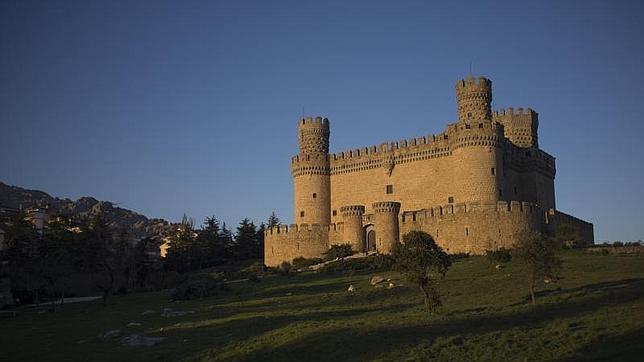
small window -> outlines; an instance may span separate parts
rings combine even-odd
[[[479,123],[478,126],[480,129],[484,128],[483,123]]]
[[[491,169],[491,174],[494,175],[495,175],[495,169],[493,166]]]
[[[467,113],[468,118],[471,118],[472,117],[472,113],[470,112]]]
[[[300,217],[304,217],[305,213],[306,212],[302,211],[300,213]]]
[[[453,196],[449,196],[448,199],[448,203],[454,203],[454,198]]]
[[[468,227],[465,227],[465,235],[468,236],[469,236],[469,231]]]
[[[393,192],[393,185],[387,185],[386,188],[386,194],[392,194]]]
[[[503,196],[502,189],[497,190],[499,191],[499,197],[501,198]]]
[[[470,124],[466,124],[465,127],[465,129],[471,129],[471,128]]]
[[[317,195],[316,193],[313,193],[312,196],[314,199],[318,196]]]
[[[337,216],[337,210],[333,210],[332,213],[333,216]]]
[[[514,194],[517,195],[518,193],[516,185],[514,188]]]

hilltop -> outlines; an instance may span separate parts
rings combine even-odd
[[[166,220],[155,218],[149,218],[134,211],[119,207],[108,201],[101,201],[91,197],[82,197],[75,201],[67,198],[63,199],[52,196],[46,192],[39,190],[32,190],[10,185],[0,182],[0,207],[15,209],[26,209],[36,207],[45,209],[49,215],[58,215],[74,219],[90,218],[100,213],[105,216],[109,224],[118,229],[125,229],[132,238],[139,238],[147,236],[157,236],[162,235],[169,229],[170,225]]]

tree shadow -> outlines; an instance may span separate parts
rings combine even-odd
[[[603,360],[624,361],[641,361],[644,354],[644,345],[642,342],[644,339],[644,327],[628,333],[608,338],[601,338],[576,351],[572,357],[565,359],[565,361]]]
[[[644,288],[644,279],[628,279],[619,281],[592,284],[577,288],[554,292],[559,293],[571,292],[576,293],[585,293],[586,297],[572,301],[564,300],[558,303],[543,304],[533,307],[527,306],[510,312],[452,318],[434,320],[430,324],[420,318],[417,324],[409,326],[384,326],[379,328],[366,330],[349,326],[343,328],[311,334],[275,348],[264,348],[245,355],[242,359],[257,360],[278,360],[304,358],[309,360],[319,358],[327,360],[372,359],[390,351],[422,343],[428,343],[439,337],[455,337],[465,335],[478,335],[510,329],[520,326],[525,328],[536,327],[546,324],[553,320],[584,314],[607,305],[615,305],[639,299]],[[605,346],[599,345],[596,350],[587,353],[600,353]],[[350,348],[336,348],[350,343]]]

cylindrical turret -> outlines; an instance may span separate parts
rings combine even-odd
[[[300,150],[299,155],[293,158],[292,167],[292,175],[294,179],[294,222],[298,224],[306,223],[326,225],[330,224],[330,169],[328,152],[329,146],[329,119],[307,117],[298,121],[298,138]]]
[[[365,248],[365,233],[362,226],[362,217],[365,212],[365,207],[362,205],[351,205],[347,206],[344,206],[340,208],[344,224],[344,239],[343,241],[350,244],[354,252],[363,252]]]
[[[401,207],[401,203],[392,201],[383,201],[379,202],[373,203],[374,215],[374,222],[376,230],[376,245],[377,251],[383,254],[390,254],[394,244],[399,242],[399,228],[398,215]]]
[[[459,118],[459,122],[465,122],[485,120],[491,119],[491,108],[492,94],[491,81],[483,76],[479,77],[478,80],[470,76],[464,80],[459,80],[456,84],[456,92]]]

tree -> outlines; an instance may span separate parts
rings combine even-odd
[[[565,223],[558,225],[555,235],[556,240],[562,245],[569,247],[575,247],[579,246],[581,240],[578,228],[572,225]]]
[[[213,216],[205,219],[202,229],[197,232],[197,237],[195,241],[196,248],[200,250],[200,265],[202,268],[222,264],[226,259],[226,252],[224,243],[220,236],[221,228],[219,221]]]
[[[184,215],[182,222],[172,234],[168,236],[169,242],[169,246],[165,261],[167,268],[180,272],[192,271],[196,264],[193,259],[196,255],[194,248],[195,233],[193,229],[193,222]]]
[[[436,284],[438,279],[444,277],[446,273],[451,265],[451,259],[443,249],[435,243],[434,239],[427,233],[420,231],[411,231],[403,236],[403,243],[398,243],[394,245],[392,252],[392,257],[394,260],[394,268],[405,276],[408,281],[418,285],[424,297],[424,302],[428,312],[432,313],[436,307],[441,305],[440,295],[439,295]]]
[[[117,251],[117,245],[115,245],[113,230],[101,214],[96,214],[89,225],[85,225],[81,233],[84,243],[84,269],[90,273],[93,284],[102,292],[103,298],[103,305],[106,305],[109,296],[112,292],[115,284],[116,266],[118,262]]]
[[[536,232],[523,232],[518,238],[513,250],[513,259],[517,260],[525,266],[531,299],[533,306],[536,302],[535,297],[535,288],[546,280],[557,280],[562,266],[562,262],[556,255],[556,251],[559,247],[558,242],[553,239],[549,239]]]
[[[266,224],[266,228],[269,229],[276,226],[280,225],[280,219],[276,216],[275,212],[272,212],[268,219]]]
[[[262,251],[257,232],[257,227],[248,218],[244,218],[239,224],[235,237],[235,252],[234,254],[238,260],[256,259],[261,257]]]

